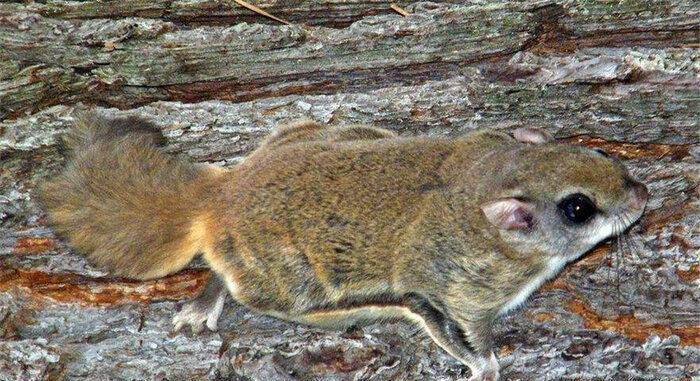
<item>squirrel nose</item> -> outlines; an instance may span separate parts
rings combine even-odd
[[[646,186],[641,183],[631,181],[628,183],[631,192],[630,205],[633,209],[640,210],[644,208],[647,202],[649,197],[649,193]]]

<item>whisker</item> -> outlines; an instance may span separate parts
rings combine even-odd
[[[627,231],[623,236],[625,255],[627,257],[622,259],[630,262],[626,263],[622,262],[622,269],[627,269],[626,271],[625,278],[629,278],[633,283],[631,287],[625,287],[631,293],[626,296],[626,300],[636,300],[635,296],[636,296],[641,284],[643,284],[643,279],[644,275],[642,271],[636,271],[630,267],[642,260],[645,251],[650,249],[642,239],[640,235],[638,235],[633,228]],[[625,226],[629,227],[634,222],[631,214],[625,213],[620,216]]]
[[[624,221],[618,218],[618,233],[617,237],[618,249],[616,252],[614,265],[615,279],[616,301],[616,305],[619,314],[620,311],[622,294],[621,296],[621,264],[625,254],[626,247],[624,235],[624,231],[625,226]]]
[[[623,305],[628,298],[628,295],[624,295],[623,282],[623,278],[627,278],[627,263],[626,263],[631,253],[630,245],[626,231],[630,224],[630,217],[627,213],[623,213],[616,217],[616,228],[618,236],[618,249],[616,253],[615,270],[615,288],[617,293],[616,297],[618,312],[619,313]]]
[[[629,242],[630,242],[636,257],[641,259],[645,250],[645,247],[639,244],[641,237],[634,235],[629,235]],[[639,289],[641,284],[643,284],[642,280],[644,275],[642,271],[634,271],[634,285],[633,292]],[[632,300],[636,300],[635,296],[636,292],[632,296]]]
[[[613,233],[615,238],[615,242],[612,254],[611,262],[607,269],[606,284],[613,284],[613,279],[615,275],[613,274],[614,268],[614,264],[617,260],[621,246],[620,229],[621,227],[617,218],[613,219]],[[611,298],[611,292],[607,287],[605,293],[607,298]]]

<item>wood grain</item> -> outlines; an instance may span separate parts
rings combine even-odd
[[[622,241],[604,243],[538,292],[524,308],[497,322],[497,346],[504,380],[693,380],[700,377],[699,311],[700,221],[700,96],[700,10],[694,1],[507,1],[417,3],[375,0],[327,1],[249,1],[254,5],[293,24],[285,27],[226,1],[207,0],[143,1],[52,0],[0,2],[0,380],[190,380],[450,380],[468,377],[468,371],[405,323],[384,323],[346,332],[324,331],[258,316],[230,302],[216,333],[172,333],[170,321],[179,301],[196,295],[209,275],[201,261],[179,274],[155,281],[137,282],[113,278],[88,264],[46,226],[45,216],[33,193],[36,185],[64,165],[61,138],[79,110],[92,106],[109,115],[140,115],[154,122],[168,138],[168,152],[230,167],[243,160],[276,125],[304,117],[331,124],[366,123],[391,129],[403,135],[459,135],[480,127],[509,131],[523,125],[545,128],[562,142],[600,148],[621,160],[652,191],[647,213]],[[389,8],[392,2],[411,13],[404,18]]]

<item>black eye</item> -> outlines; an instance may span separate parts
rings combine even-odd
[[[592,201],[587,196],[577,193],[568,196],[559,202],[558,207],[569,221],[576,224],[581,224],[589,220],[596,212],[596,207]]]
[[[605,157],[609,157],[608,153],[602,149],[598,148],[597,148],[593,150],[599,153]]]

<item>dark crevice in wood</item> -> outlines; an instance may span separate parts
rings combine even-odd
[[[499,63],[505,62],[515,53],[520,51],[541,54],[569,54],[579,49],[600,46],[635,46],[642,42],[647,46],[663,46],[675,41],[684,41],[698,33],[697,29],[668,30],[664,32],[623,28],[598,34],[574,35],[563,23],[567,16],[566,9],[555,4],[529,9],[536,26],[532,27],[532,36],[514,49],[506,49],[490,54],[476,54],[465,58],[431,62],[427,61],[393,66],[388,65],[370,69],[342,70],[330,72],[314,71],[288,75],[270,76],[250,79],[243,82],[229,78],[218,78],[214,80],[192,81],[185,84],[169,85],[150,84],[140,85],[124,83],[117,79],[114,83],[106,83],[92,72],[96,67],[118,67],[124,63],[99,62],[83,65],[74,65],[70,71],[59,74],[65,84],[54,86],[55,81],[39,78],[30,81],[45,82],[44,89],[28,99],[20,98],[16,103],[6,102],[0,114],[1,118],[14,118],[26,112],[58,104],[58,99],[65,104],[82,102],[126,108],[136,107],[157,100],[165,100],[189,102],[218,99],[240,102],[292,94],[328,94],[341,91],[346,92],[363,91],[391,86],[419,84],[429,80],[444,79],[460,74],[460,68],[490,64],[486,69],[487,76],[498,81],[512,82],[528,76],[528,72],[515,70]],[[644,75],[637,72],[625,78],[615,80],[631,83],[637,80],[644,80]],[[20,63],[23,67],[31,63],[42,64],[38,59],[25,59]],[[687,46],[686,42],[679,42],[673,45]],[[102,49],[94,41],[94,49]],[[344,59],[341,54],[338,59]]]

